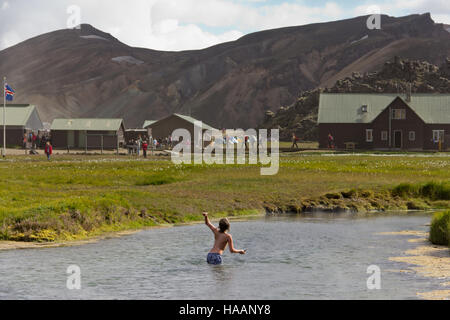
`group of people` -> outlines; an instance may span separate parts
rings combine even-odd
[[[138,138],[134,140],[135,139],[130,140],[127,145],[128,153],[131,154],[136,154],[137,156],[141,156],[141,150],[145,158],[147,155],[148,148],[148,144],[147,137],[142,137],[140,134]]]
[[[128,142],[127,147],[129,154],[136,154],[137,156],[141,156],[141,152],[146,159],[149,149],[155,150],[164,147],[170,149],[173,147],[172,141],[172,137],[167,137],[163,139],[158,139],[151,137],[143,136],[139,135],[137,139],[132,139]]]
[[[30,133],[25,133],[23,136],[22,145],[24,149],[30,149],[34,150],[44,148],[49,140],[48,136],[44,134],[37,134],[34,132],[28,132]]]
[[[24,133],[22,143],[23,149],[28,150],[26,149],[31,149],[30,152],[37,154],[36,150],[41,149],[43,149],[49,161],[53,152],[53,149],[50,138],[48,135],[44,134],[37,134],[34,132],[30,132],[28,133]]]

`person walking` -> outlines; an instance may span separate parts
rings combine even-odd
[[[133,150],[135,155],[139,156],[140,151],[139,146],[139,141],[136,139],[134,142]]]
[[[293,143],[291,148],[294,149],[294,146],[296,149],[300,149],[299,148],[297,143],[299,140],[295,134],[294,132],[292,135],[292,143]]]
[[[26,149],[27,149],[27,136],[28,135],[24,134],[23,141],[23,148]]]
[[[48,139],[46,139],[48,138],[44,135],[41,139],[39,146],[40,149],[43,148],[45,149],[46,144]]]
[[[139,136],[136,142],[137,151],[137,155],[138,157],[140,156],[140,152],[142,145],[142,139],[140,135]]]
[[[39,134],[36,136],[36,140],[35,145],[36,143],[36,149],[40,149],[41,138]]]
[[[50,162],[51,158],[51,157],[53,150],[52,146],[50,142],[47,142],[45,149],[45,153],[47,156],[47,158]]]
[[[328,148],[330,149],[334,149],[335,145],[334,147],[334,138],[331,133],[329,133],[328,138]]]
[[[148,144],[147,141],[144,141],[142,146],[144,158],[148,158],[147,157]]]
[[[35,133],[33,131],[32,136],[32,149],[36,149],[36,143],[37,137]]]
[[[331,134],[330,132],[328,135],[328,149],[334,149],[334,138]]]

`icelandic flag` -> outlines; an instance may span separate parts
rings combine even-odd
[[[13,99],[15,92],[8,84],[5,84],[5,96],[7,101],[13,101]]]

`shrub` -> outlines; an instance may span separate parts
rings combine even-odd
[[[423,197],[426,197],[433,200],[450,200],[450,184],[440,183],[431,182],[421,187],[420,192]]]
[[[430,240],[433,244],[442,245],[450,245],[450,211],[436,213],[433,218],[430,230]]]
[[[404,197],[417,196],[419,192],[418,193],[419,189],[418,186],[407,183],[405,183],[399,185],[392,190],[392,195],[395,196]]]
[[[417,185],[405,183],[406,184],[401,184],[392,190],[392,195],[402,197],[402,198],[417,197],[427,198],[431,200],[450,200],[450,183],[443,183],[431,182],[424,185]]]

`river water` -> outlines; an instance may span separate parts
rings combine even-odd
[[[438,280],[422,277],[412,272],[396,272],[409,266],[389,261],[389,257],[401,256],[405,251],[418,245],[407,241],[411,237],[398,235],[381,235],[377,233],[410,230],[428,231],[430,215],[368,217],[362,218],[319,216],[311,217],[266,217],[243,222],[232,222],[232,232],[236,247],[248,249],[248,255],[232,255],[227,251],[224,256],[224,266],[210,266],[206,264],[206,256],[212,245],[212,232],[203,225],[147,230],[129,236],[101,241],[83,246],[9,251],[0,252],[0,299],[228,299],[417,299],[416,293],[439,289]],[[67,268],[71,265],[78,265],[81,269],[81,290],[67,290]],[[371,265],[377,265],[381,270],[381,290],[367,290],[367,268]]]

